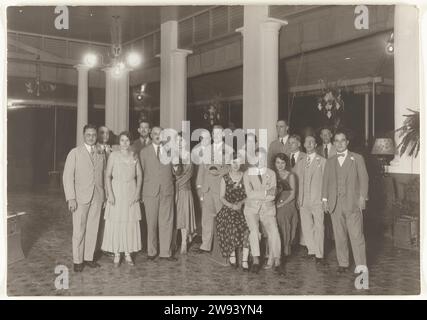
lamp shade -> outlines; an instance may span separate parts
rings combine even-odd
[[[372,149],[371,154],[376,155],[393,155],[395,154],[394,141],[390,138],[376,138],[375,142]]]

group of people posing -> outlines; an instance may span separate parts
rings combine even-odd
[[[68,207],[73,216],[73,251],[74,271],[81,272],[85,265],[95,269],[100,266],[95,260],[95,253],[99,249],[112,255],[114,265],[118,267],[123,259],[130,265],[134,265],[136,252],[141,251],[144,236],[147,243],[148,260],[162,259],[176,262],[175,253],[178,246],[184,255],[196,234],[195,206],[201,205],[201,246],[195,251],[202,254],[212,251],[213,241],[217,241],[222,255],[234,267],[240,265],[243,270],[258,273],[261,268],[274,270],[285,275],[285,265],[296,241],[307,248],[307,257],[313,258],[317,264],[324,264],[325,214],[331,215],[339,272],[346,272],[350,265],[348,238],[350,242],[356,266],[366,266],[365,241],[363,231],[363,216],[368,194],[368,177],[363,157],[348,150],[349,141],[345,132],[338,131],[333,134],[327,127],[319,131],[322,142],[318,147],[315,135],[306,135],[303,140],[297,135],[289,135],[287,120],[279,120],[276,125],[278,138],[271,143],[267,150],[258,146],[256,134],[247,134],[245,144],[238,149],[226,144],[221,126],[214,126],[212,138],[206,137],[188,153],[189,143],[180,133],[175,136],[173,145],[178,149],[179,159],[173,163],[161,161],[162,156],[171,152],[169,143],[162,139],[162,127],[152,127],[147,121],[141,120],[138,129],[140,137],[132,143],[129,132],[121,132],[118,137],[118,145],[109,146],[108,128],[86,125],[83,130],[84,144],[70,151],[64,167],[63,184]],[[146,231],[141,232],[140,220],[146,218]],[[199,198],[193,199],[193,188]],[[182,242],[177,244],[178,231]]]

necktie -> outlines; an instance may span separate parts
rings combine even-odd
[[[157,151],[156,156],[157,154],[157,159],[160,160],[160,145],[157,146]]]
[[[328,156],[328,149],[327,145],[325,145],[324,152],[325,157],[327,160]]]
[[[258,171],[258,175],[257,175],[260,182],[262,185],[262,176],[260,171]]]
[[[344,157],[345,155],[345,153],[337,153],[337,156],[340,157]]]
[[[311,158],[309,157],[307,157],[307,161],[306,165],[307,169],[310,165],[311,161],[310,162]]]
[[[293,168],[295,165],[295,154],[292,154],[291,157],[291,167]]]
[[[93,158],[95,153],[95,149],[94,146],[91,146],[90,151],[90,155],[93,160]]]
[[[284,138],[282,138],[284,137],[280,138],[280,143],[281,141],[282,145],[286,145],[284,143]]]

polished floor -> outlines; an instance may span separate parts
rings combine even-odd
[[[114,268],[110,257],[103,256],[99,261],[101,268],[97,269],[86,268],[81,274],[72,272],[71,237],[72,232],[71,215],[67,211],[62,192],[40,192],[8,192],[8,210],[26,211],[27,215],[22,218],[22,236],[25,259],[8,265],[8,296],[135,296],[158,295],[162,296],[191,295],[381,295],[417,295],[420,291],[419,254],[413,251],[396,249],[387,240],[375,238],[367,241],[369,266],[369,290],[356,290],[354,283],[355,275],[350,272],[342,275],[337,275],[335,253],[332,249],[327,256],[328,266],[317,267],[313,261],[305,258],[303,249],[296,252],[286,266],[287,275],[280,276],[269,270],[263,270],[257,275],[248,273],[215,263],[208,254],[199,255],[193,251],[198,245],[194,245],[186,256],[177,256],[178,262],[160,261],[149,262],[144,254],[137,254],[134,268],[124,264],[119,268]],[[55,286],[55,269],[59,264],[69,268],[69,288],[57,290]]]

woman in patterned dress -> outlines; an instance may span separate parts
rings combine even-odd
[[[107,188],[108,200],[104,214],[105,224],[102,246],[102,250],[114,253],[114,264],[117,268],[120,264],[120,254],[124,252],[126,262],[130,265],[135,265],[130,254],[141,250],[141,237],[140,226],[141,214],[139,202],[140,198],[142,181],[142,172],[138,157],[130,149],[130,132],[123,132],[119,134],[120,150],[111,152],[108,161],[105,176],[105,183]]]
[[[217,233],[221,252],[224,257],[228,258],[230,263],[233,267],[237,267],[236,254],[237,249],[243,248],[242,267],[245,271],[249,270],[248,264],[249,248],[249,230],[242,210],[242,206],[246,197],[243,181],[243,173],[240,169],[242,161],[235,154],[231,163],[231,168],[229,173],[225,174],[221,180],[220,193],[220,199],[223,205],[216,217]]]

